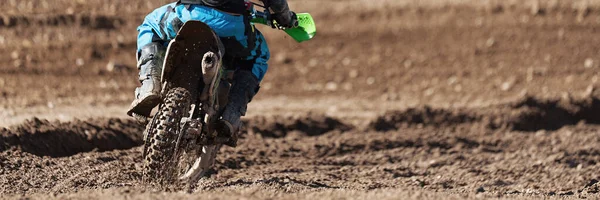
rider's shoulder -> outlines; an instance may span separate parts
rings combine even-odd
[[[177,6],[177,2],[173,2],[173,3],[166,4],[160,7],[155,9],[153,12],[166,12],[176,7]]]

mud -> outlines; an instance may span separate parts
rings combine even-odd
[[[272,54],[269,71],[261,84],[261,90],[249,106],[244,131],[237,148],[222,148],[215,168],[191,193],[160,189],[141,183],[141,127],[124,115],[137,85],[135,29],[146,14],[169,0],[130,1],[0,0],[0,125],[0,158],[0,198],[66,199],[184,199],[197,198],[220,199],[429,199],[512,198],[522,199],[557,198],[599,198],[600,140],[598,52],[597,30],[600,25],[600,1],[591,0],[557,1],[397,0],[290,1],[295,11],[312,13],[319,28],[318,36],[312,41],[298,44],[281,32],[260,26],[268,41]]]

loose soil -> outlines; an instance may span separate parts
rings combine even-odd
[[[357,0],[327,1],[289,0],[295,11],[313,13],[320,31],[314,40],[299,45],[278,31],[262,26],[272,52],[269,71],[244,120],[244,132],[237,148],[222,148],[214,170],[191,192],[157,188],[141,182],[142,126],[124,114],[138,84],[135,63],[136,28],[148,12],[169,0],[135,1],[7,0],[0,3],[0,128],[0,156],[0,198],[72,199],[187,199],[191,198],[246,199],[396,199],[533,198],[599,198],[600,144],[599,53],[600,1],[568,1],[385,0],[369,1]]]

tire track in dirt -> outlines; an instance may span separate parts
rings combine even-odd
[[[61,180],[54,185],[50,190],[54,193],[60,192],[60,191],[65,189],[65,187],[69,187],[69,186],[75,179],[89,176],[92,173],[96,172],[96,173],[100,172],[105,171],[111,167],[112,167],[110,162],[109,162],[98,165],[94,168],[85,170],[71,176],[63,180]]]

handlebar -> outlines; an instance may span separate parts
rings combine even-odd
[[[283,30],[287,28],[283,27],[282,27],[278,25],[276,21],[272,18],[272,14],[267,10],[264,12],[257,11],[253,9],[252,13],[252,17],[251,22],[256,23],[262,24],[270,26],[274,28]],[[299,24],[298,20],[296,20],[292,28],[295,28],[299,26]]]
[[[248,0],[244,0],[246,4],[248,13],[250,16],[250,22],[269,26],[273,28],[282,30],[298,42],[302,42],[310,40],[316,35],[316,26],[312,16],[308,13],[294,13],[296,20],[291,28],[283,27],[277,24],[273,17],[268,8],[262,5],[253,3]],[[256,10],[255,6],[263,8],[264,12]]]

